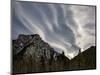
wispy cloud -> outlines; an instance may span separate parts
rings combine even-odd
[[[12,27],[12,38],[15,39],[17,38],[20,33],[23,34],[39,34],[45,42],[47,42],[57,51],[61,53],[63,51],[64,51],[66,56],[70,58],[72,58],[79,53],[78,52],[79,47],[82,48],[83,51],[90,46],[95,44],[95,7],[93,6],[85,6],[73,5],[55,4],[38,3],[30,2],[20,2],[16,1],[18,2],[14,2],[13,7],[13,11],[12,20],[13,18]]]

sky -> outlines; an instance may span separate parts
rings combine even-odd
[[[64,51],[66,58],[67,56],[70,60],[71,59],[77,55],[80,47],[82,52],[84,51],[91,46],[95,46],[95,39],[96,31],[95,33],[96,21],[96,11],[96,7],[94,6],[75,5],[66,4],[62,4],[46,3],[26,2],[14,1],[13,1],[12,6],[12,39],[17,39],[18,35],[21,34],[27,34],[25,35],[34,34],[39,34],[42,39],[43,40],[49,44],[54,50],[60,53],[62,53],[62,51]]]

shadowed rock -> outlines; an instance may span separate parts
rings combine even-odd
[[[97,47],[93,46],[89,48],[88,49],[81,53],[77,56],[73,58],[70,62],[71,66],[70,64],[70,69],[73,70],[83,70],[87,69],[85,70],[92,69],[96,69],[96,48]]]
[[[75,57],[71,60],[68,59],[64,54],[64,52],[61,53],[63,54],[57,53],[53,48],[52,49],[48,43],[44,42],[38,34],[30,35],[25,35],[21,34],[23,35],[19,35],[18,39],[12,41],[13,53],[13,66],[12,70],[13,74],[21,74],[28,73],[45,72],[61,71],[78,70],[91,69],[95,69],[96,67],[96,47],[92,47],[88,49],[82,53],[81,52]]]
[[[14,53],[13,56],[13,73],[22,73],[37,72],[41,72],[56,71],[60,71],[67,70],[69,65],[69,60],[68,58],[64,56],[64,52],[63,54],[60,54],[54,51],[54,49],[50,47],[50,45],[42,40],[38,34],[34,34],[36,35],[19,35],[18,39],[14,40],[13,43],[13,51],[15,51],[15,53],[13,52]],[[17,48],[15,47],[18,46]]]

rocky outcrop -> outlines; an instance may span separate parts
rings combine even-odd
[[[18,39],[14,40],[13,41],[12,45],[13,43],[13,73],[23,73],[38,72],[44,72],[55,71],[59,71],[68,70],[69,62],[68,64],[69,60],[68,58],[64,56],[64,52],[61,53],[63,54],[60,54],[54,51],[54,49],[50,47],[50,45],[42,40],[38,34],[34,34],[36,35],[19,35]]]
[[[21,74],[28,73],[45,72],[62,71],[77,70],[94,69],[96,68],[96,47],[92,47],[86,50],[75,57],[71,60],[68,59],[64,54],[64,52],[61,53],[63,54],[57,53],[53,48],[52,49],[48,43],[44,42],[38,34],[33,34],[35,35],[19,35],[18,39],[12,41],[13,55],[13,61],[12,65],[13,63],[12,70],[13,74]]]

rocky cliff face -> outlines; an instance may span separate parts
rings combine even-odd
[[[13,72],[16,73],[24,73],[37,72],[41,72],[56,71],[67,70],[68,68],[69,62],[68,64],[69,60],[68,58],[64,56],[64,53],[60,54],[54,51],[53,48],[50,47],[49,44],[43,41],[38,34],[34,34],[36,35],[19,35],[18,39],[14,40],[13,41],[12,46],[13,44]]]
[[[19,35],[18,39],[12,41],[13,55],[13,64],[12,62],[13,66],[12,71],[15,75],[16,74],[29,73],[44,72],[61,71],[75,70],[90,69],[95,69],[96,67],[96,48],[94,47],[92,47],[82,53],[81,53],[77,56],[71,60],[68,59],[64,54],[64,52],[62,52],[62,54],[57,53],[53,48],[51,48],[49,44],[43,41],[39,35],[37,34],[33,34],[35,35]]]

